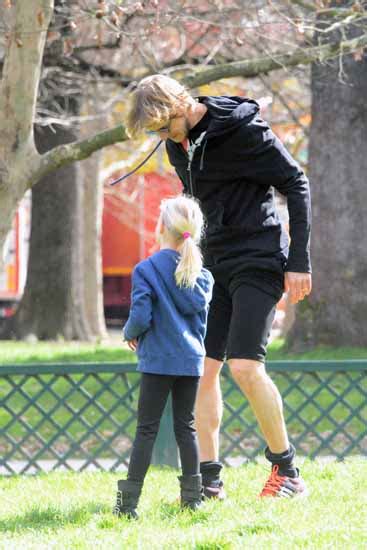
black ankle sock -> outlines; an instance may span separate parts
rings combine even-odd
[[[210,486],[211,483],[216,483],[220,482],[220,473],[223,466],[220,462],[212,461],[205,461],[200,463],[200,472],[202,475],[202,482],[204,486]]]
[[[299,473],[293,462],[295,457],[295,448],[291,444],[289,449],[281,453],[272,453],[268,446],[265,450],[265,456],[272,464],[272,466],[277,465],[279,466],[279,474],[284,476],[293,477],[293,478],[298,477]]]

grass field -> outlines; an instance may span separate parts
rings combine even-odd
[[[12,341],[0,341],[0,366],[10,364],[45,363],[49,362],[56,363],[85,362],[107,362],[111,361],[126,362],[136,362],[136,354],[130,351],[126,345],[121,342],[121,346],[112,341],[110,344],[93,344],[81,342],[40,342],[32,343]]]
[[[136,355],[128,349],[126,345],[117,343],[113,341],[109,344],[93,344],[77,342],[40,342],[32,343],[12,341],[0,341],[0,366],[8,364],[31,363],[60,362],[64,363],[71,362],[105,362],[109,361],[130,362],[136,362]],[[318,347],[310,351],[298,354],[285,352],[284,342],[281,338],[271,343],[268,350],[268,360],[296,359],[294,360],[313,359],[319,360],[336,359],[367,359],[367,348],[340,347],[342,348]]]
[[[110,511],[113,504],[117,474],[91,473],[75,474],[57,473],[32,477],[0,478],[0,549],[5,550],[81,549],[168,550],[178,549],[187,550],[284,549],[365,549],[367,537],[367,461],[355,458],[342,463],[303,462],[302,471],[311,491],[308,498],[291,500],[271,499],[259,499],[257,495],[268,473],[268,467],[263,463],[225,469],[224,474],[228,497],[226,502],[208,502],[196,513],[181,511],[177,502],[178,491],[177,472],[170,469],[151,469],[148,475],[139,507],[141,518],[136,522],[116,519]]]
[[[171,550],[302,549],[331,549],[357,550],[366,548],[367,532],[367,460],[353,456],[342,463],[304,460],[302,471],[312,493],[307,499],[291,500],[261,500],[257,496],[268,474],[268,466],[262,461],[237,468],[226,468],[224,474],[228,498],[226,502],[207,502],[197,514],[181,511],[177,502],[178,491],[177,472],[170,469],[151,469],[145,485],[140,507],[141,519],[133,523],[113,517],[110,511],[113,504],[117,475],[110,473],[52,473],[47,475],[0,477],[0,550],[80,549]],[[135,354],[119,345],[95,345],[85,344],[0,342],[0,365],[26,363],[102,361],[136,362]],[[367,349],[343,348],[337,349],[319,348],[309,353],[298,355],[285,353],[282,341],[276,341],[270,346],[269,359],[342,359],[367,358]],[[31,379],[24,384],[30,394],[39,392],[36,382]],[[26,421],[37,422],[36,410],[28,409]],[[61,380],[55,383],[54,390],[63,394],[65,382]],[[22,406],[21,398],[15,396],[11,406],[16,410]],[[45,394],[38,403],[51,406],[50,396]],[[348,400],[360,399],[360,394],[353,391],[347,396]],[[87,389],[91,394],[96,390],[91,379]],[[7,421],[4,411],[0,411],[0,424]],[[233,394],[233,407],[241,396]],[[21,436],[15,424],[13,437]],[[64,422],[63,408],[57,421]],[[72,428],[73,436],[78,437],[78,428]],[[76,396],[75,408],[81,404]],[[0,386],[0,392],[10,390]]]

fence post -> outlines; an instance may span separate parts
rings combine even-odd
[[[169,396],[166,406],[161,419],[160,427],[153,451],[152,460],[152,464],[157,465],[167,465],[175,468],[179,468],[178,451],[173,429],[173,424],[172,401],[171,396]]]

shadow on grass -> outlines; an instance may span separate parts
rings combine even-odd
[[[88,503],[83,506],[65,511],[51,506],[43,509],[32,507],[28,512],[0,520],[0,532],[17,532],[30,529],[58,529],[67,525],[75,525],[82,526],[89,522],[92,515],[101,513],[112,512],[108,506],[94,503]]]

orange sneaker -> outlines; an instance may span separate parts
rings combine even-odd
[[[297,496],[308,496],[308,491],[304,481],[300,476],[294,478],[287,476],[279,475],[279,466],[274,464],[270,475],[259,497],[276,497],[291,498]],[[298,468],[297,471],[299,473]]]

